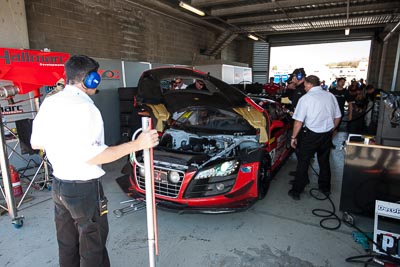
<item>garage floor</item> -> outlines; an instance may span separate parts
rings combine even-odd
[[[345,258],[365,253],[361,245],[353,241],[351,234],[354,230],[343,224],[339,230],[331,231],[322,229],[319,225],[320,220],[310,212],[315,208],[330,208],[329,202],[315,200],[307,193],[301,194],[301,201],[294,201],[286,194],[290,187],[288,181],[293,178],[287,174],[295,169],[296,160],[293,155],[278,173],[272,183],[268,195],[245,212],[217,215],[191,214],[178,214],[159,210],[157,214],[159,231],[159,255],[156,262],[158,266],[286,266],[354,266],[354,264],[346,263]],[[53,217],[53,204],[50,191],[40,191],[32,190],[33,201],[23,204],[19,213],[25,217],[23,227],[15,230],[8,215],[0,216],[0,266],[9,267],[38,266],[58,266],[58,256]],[[120,172],[127,159],[123,159],[115,163],[104,165],[107,174],[102,181],[109,201],[109,216],[110,232],[107,245],[109,252],[112,266],[148,266],[148,253],[146,219],[145,210],[127,214],[117,219],[111,211],[123,207],[120,202],[128,199],[114,180],[122,175]],[[332,198],[337,208],[339,204],[344,157],[344,150],[332,150],[331,166],[333,175]],[[369,232],[373,230],[373,220],[369,218],[357,217],[357,226]],[[335,138],[334,142],[339,148],[346,136],[340,132]],[[311,187],[317,185],[317,177],[310,171]],[[341,212],[337,213],[341,217]]]

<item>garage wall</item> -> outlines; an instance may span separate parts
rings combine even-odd
[[[368,83],[370,83],[377,87],[386,91],[390,91],[392,86],[396,55],[398,46],[399,37],[399,33],[397,32],[390,37],[387,42],[386,52],[384,55],[384,43],[382,39],[383,37],[374,39],[371,43],[371,51],[369,69]],[[400,91],[400,67],[398,70],[396,81],[395,91]],[[383,62],[383,74],[381,83],[379,83],[380,67]],[[381,58],[384,57],[384,60]]]
[[[240,40],[233,42],[225,49],[221,52],[221,58],[224,60],[234,62],[238,62],[247,64],[247,66],[250,66],[252,62],[253,41],[249,40],[245,39],[247,40]]]
[[[378,40],[378,38],[374,38],[376,39],[371,40],[371,46],[369,63],[368,70],[368,78],[367,82],[368,84],[372,84],[377,87],[378,87],[379,76],[379,72],[381,61],[383,42]]]
[[[27,23],[25,12],[24,0],[15,1],[7,0],[0,0],[0,47],[15,48],[29,48]]]
[[[399,32],[395,33],[397,34],[393,34],[393,36],[388,40],[386,57],[383,74],[382,85],[382,89],[389,91],[390,91],[392,85],[395,62],[398,45],[399,39]],[[395,91],[400,91],[400,74],[398,70],[396,77],[397,76],[396,82]],[[397,69],[400,70],[400,68]]]
[[[53,51],[61,51],[73,54],[86,54],[94,57],[165,63],[194,65],[200,49],[206,49],[215,39],[216,33],[202,26],[197,26],[171,16],[167,16],[160,13],[126,1],[114,0],[54,0],[50,1],[40,0],[25,0],[28,26],[30,47],[36,49],[48,47]],[[237,57],[234,53],[229,55],[228,60],[235,61]]]

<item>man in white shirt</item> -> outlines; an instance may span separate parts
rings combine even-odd
[[[32,147],[36,149],[44,149],[53,168],[53,174],[52,193],[55,204],[55,218],[59,251],[59,262],[61,267],[80,266],[99,266],[106,267],[110,266],[106,245],[108,232],[107,207],[103,189],[99,178],[105,174],[100,164],[112,162],[132,152],[153,147],[158,144],[158,136],[155,130],[143,133],[136,140],[116,146],[108,146],[104,144],[104,128],[101,114],[89,96],[95,94],[101,79],[97,72],[99,65],[94,59],[81,55],[70,57],[65,66],[66,76],[68,83],[63,90],[45,99],[33,123],[31,142]]]
[[[312,75],[305,77],[304,87],[307,93],[300,98],[293,116],[294,121],[293,132],[291,139],[291,146],[297,150],[298,162],[296,170],[296,175],[294,180],[292,189],[287,193],[295,200],[300,200],[300,194],[309,182],[307,173],[311,158],[316,152],[320,169],[318,181],[319,186],[319,190],[328,195],[331,189],[331,175],[329,159],[330,154],[332,134],[339,124],[341,118],[341,114],[339,106],[335,96],[321,88],[319,77]]]

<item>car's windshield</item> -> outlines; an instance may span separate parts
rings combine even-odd
[[[202,107],[199,108],[193,108],[182,110],[173,115],[176,119],[175,125],[179,127],[179,126],[183,126],[206,129],[221,131],[227,130],[228,131],[247,131],[253,129],[246,120],[236,113],[220,109],[217,109]]]

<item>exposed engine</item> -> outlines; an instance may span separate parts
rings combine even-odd
[[[259,148],[258,138],[256,135],[252,136],[234,135],[199,135],[175,129],[167,129],[164,133],[160,141],[160,146],[165,148],[189,153],[206,154],[211,157],[216,156],[230,156],[235,153],[235,149],[244,150],[247,148]]]

